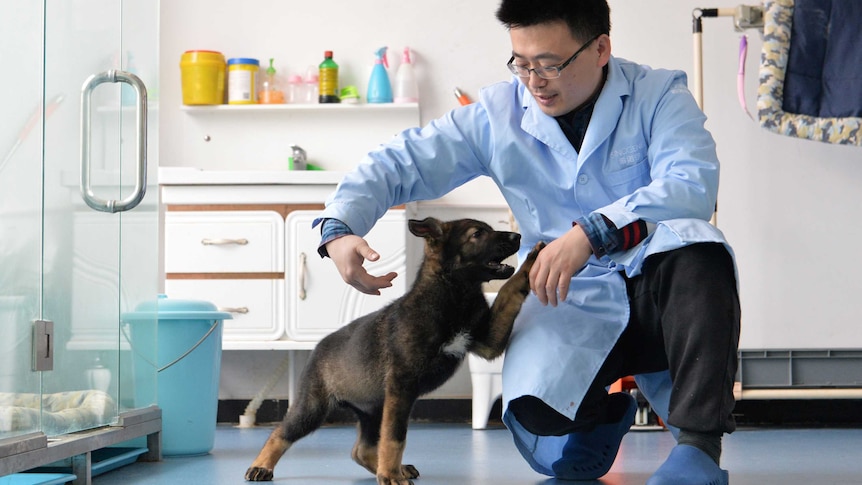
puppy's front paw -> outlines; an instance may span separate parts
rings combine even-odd
[[[411,479],[402,477],[398,478],[392,477],[392,478],[381,475],[377,475],[377,481],[378,485],[414,485],[414,483]]]
[[[514,276],[519,276],[524,280],[523,284],[527,287],[522,288],[522,292],[525,295],[529,293],[529,284],[528,280],[531,269],[536,260],[539,253],[545,246],[545,242],[539,241],[532,249],[519,269],[517,274]]]
[[[546,245],[543,241],[539,241],[531,250],[521,268],[521,271],[529,272],[539,253]]]
[[[250,467],[245,474],[245,481],[272,481],[274,475],[273,470],[261,467]]]

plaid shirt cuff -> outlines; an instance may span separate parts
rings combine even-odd
[[[607,254],[632,248],[648,237],[648,229],[646,223],[641,220],[635,221],[618,230],[609,219],[599,213],[593,213],[577,220],[571,224],[581,226],[587,237],[596,256],[601,257]]]
[[[321,227],[321,242],[318,248],[318,252],[321,257],[329,257],[328,253],[326,249],[326,244],[338,238],[348,235],[354,234],[346,224],[336,219],[328,218],[323,220]]]

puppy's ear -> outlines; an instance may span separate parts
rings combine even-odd
[[[421,221],[413,219],[408,221],[408,227],[411,233],[419,237],[435,239],[439,239],[443,234],[442,222],[432,217],[428,217]]]

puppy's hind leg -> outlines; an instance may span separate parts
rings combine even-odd
[[[283,421],[273,431],[255,460],[245,473],[245,480],[250,481],[272,481],[274,474],[274,467],[285,452],[298,440],[319,428],[323,423],[331,408],[331,404],[325,396],[303,395],[307,393],[300,392],[296,405],[291,405]]]
[[[362,466],[375,475],[377,474],[378,454],[377,449],[380,438],[380,427],[382,416],[382,409],[377,408],[369,412],[362,411],[355,409],[358,418],[357,431],[357,440],[351,453],[352,458],[358,465]]]

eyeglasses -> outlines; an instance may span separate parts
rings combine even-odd
[[[547,80],[559,78],[561,75],[561,71],[571,63],[593,42],[602,34],[598,34],[581,46],[570,58],[561,64],[556,66],[542,66],[535,68],[531,68],[514,64],[515,56],[511,57],[507,64],[508,69],[514,74],[524,78],[529,78],[532,71],[541,78]]]

